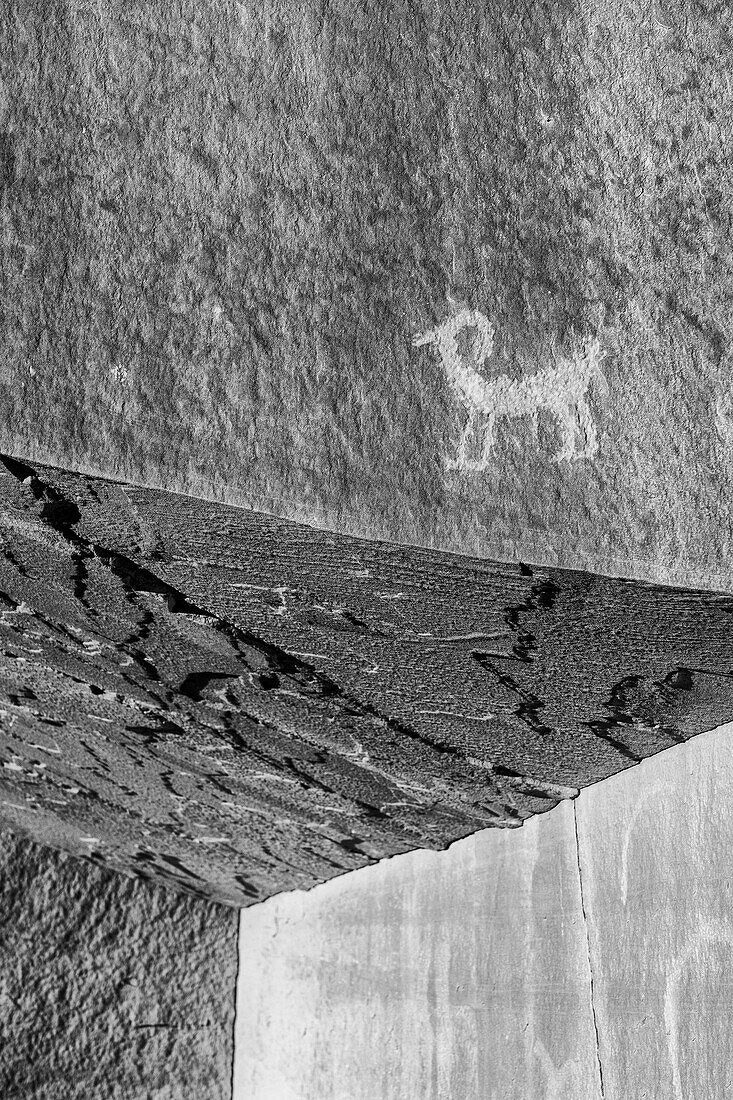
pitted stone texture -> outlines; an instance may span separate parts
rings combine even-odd
[[[224,505],[84,477],[0,457],[0,812],[0,822],[107,865],[229,904],[246,905],[282,890],[304,887],[413,847],[440,848],[485,826],[516,827],[591,783],[733,717],[731,596],[667,589],[565,571],[495,563],[336,535]]]
[[[733,28],[729,6],[713,0],[599,0],[477,5],[472,1],[261,3],[257,0],[135,1],[33,5],[6,0],[0,21],[0,152],[3,369],[0,381],[0,445],[15,454],[244,505],[348,533],[508,560],[521,560],[718,588],[729,587],[733,406],[730,387],[731,191],[729,136]],[[483,461],[484,425],[457,396],[436,349],[412,341],[460,314],[480,316],[495,332],[491,357],[480,363],[475,333],[464,329],[458,349],[468,370],[479,370],[499,414]]]
[[[236,970],[236,916],[231,910],[118,875],[4,832],[0,833],[0,1093],[4,1100],[230,1100],[232,1043]]]

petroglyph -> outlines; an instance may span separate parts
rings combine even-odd
[[[729,393],[718,395],[715,406],[715,426],[719,439],[725,444],[729,446],[733,446],[733,404]]]
[[[555,420],[561,439],[559,449],[552,457],[555,462],[592,458],[598,452],[598,433],[587,395],[592,384],[604,399],[609,391],[601,366],[604,354],[597,338],[588,338],[570,359],[556,354],[553,362],[518,380],[504,374],[489,379],[480,370],[493,354],[495,329],[482,311],[463,308],[435,329],[413,338],[414,347],[433,345],[436,349],[452,392],[468,417],[456,443],[455,456],[446,458],[445,468],[476,472],[488,469],[495,450],[497,421],[529,417],[537,439],[540,412],[545,411]],[[475,334],[466,351],[459,344],[459,336],[472,330]]]
[[[11,104],[10,94],[7,85],[0,75],[0,123],[4,122],[6,117],[9,113]]]

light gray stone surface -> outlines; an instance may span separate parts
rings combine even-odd
[[[235,1100],[398,1100],[411,1095],[432,1100],[661,1100],[724,1100],[731,1094],[731,912],[733,819],[729,795],[733,774],[733,724],[690,741],[592,787],[512,833],[488,831],[459,842],[443,853],[412,852],[313,889],[272,899],[241,914]]]
[[[600,1053],[607,1099],[636,1100],[705,1098],[723,1100],[733,1092],[733,1036],[729,1022],[733,992],[733,810],[730,793],[733,771],[733,727],[729,726],[637,768],[620,782],[613,779],[587,790],[576,804],[586,911],[588,919]]]
[[[445,1100],[596,1100],[600,1098],[587,945],[575,843],[573,804],[567,803],[511,833],[485,832],[459,842],[446,853],[415,852],[345,876],[310,891],[283,895],[243,912],[240,927],[240,988],[238,1001],[234,1100]]]
[[[0,447],[18,455],[230,501],[342,531],[462,552],[726,588],[730,585],[733,406],[730,386],[732,25],[730,7],[715,0],[553,0],[477,5],[472,0],[270,3],[246,0],[55,2],[40,6],[6,0],[0,20],[0,151],[2,156]]]
[[[0,1096],[5,1100],[230,1100],[236,968],[236,915],[229,909],[112,873],[3,831],[0,835]]]

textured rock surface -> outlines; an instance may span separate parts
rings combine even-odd
[[[715,0],[600,0],[478,5],[468,0],[363,3],[311,0],[293,5],[224,0],[130,2],[25,4],[6,0],[0,21],[0,184],[2,188],[0,445],[16,454],[243,504],[348,532],[510,560],[525,560],[725,588],[729,587],[733,418],[730,384],[731,192],[729,133],[733,25],[730,7]]]
[[[0,822],[103,863],[232,904],[245,905],[280,890],[308,886],[385,856],[419,847],[438,848],[485,826],[512,827],[593,782],[733,717],[733,597],[603,579],[586,574],[506,565],[337,536],[231,507],[30,466],[5,458],[0,464]]]
[[[0,1093],[4,1100],[230,1100],[236,969],[236,914],[225,908],[109,872],[2,832],[0,836]]]
[[[733,826],[729,794],[733,773],[733,725],[691,741],[593,787],[513,833],[483,832],[441,853],[415,852],[311,890],[274,898],[241,914],[240,984],[234,1100],[400,1100],[404,1097],[462,1100],[645,1100],[729,1097],[731,1090],[730,990],[732,933],[730,856]]]

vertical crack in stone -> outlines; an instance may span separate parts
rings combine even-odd
[[[230,1075],[231,1091],[231,1100],[236,1100],[235,1094],[237,1053],[237,1022],[238,1000],[238,989],[241,967],[241,915],[240,913],[237,922],[236,955],[236,960],[233,989],[234,1005],[232,1028],[231,1069]]]
[[[595,1004],[593,968],[592,962],[588,922],[584,898],[577,818],[577,809],[575,801],[573,807],[573,815],[577,865],[578,869],[581,909],[585,933],[587,957],[589,973],[589,986],[591,1009],[595,1039],[595,1049],[601,1099],[605,1097],[603,1074],[600,1052],[599,1033]]]

